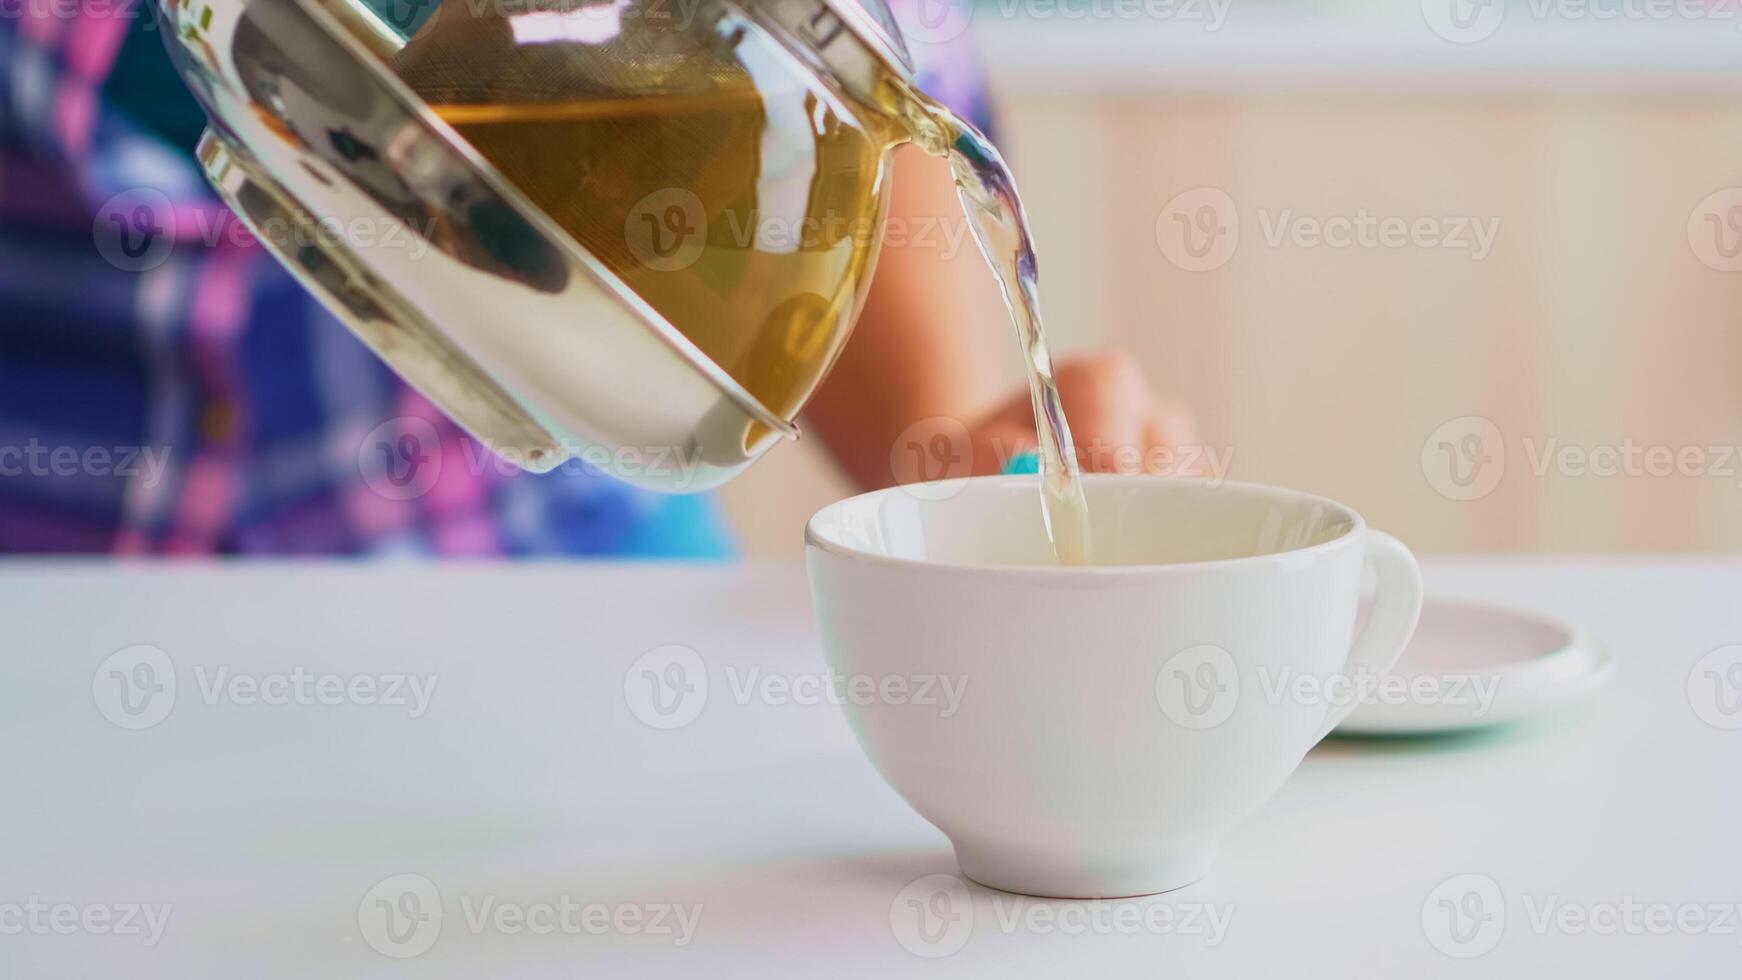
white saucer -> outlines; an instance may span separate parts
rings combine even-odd
[[[1336,730],[1339,734],[1402,735],[1463,731],[1504,724],[1540,715],[1583,699],[1614,674],[1615,658],[1582,629],[1540,614],[1481,603],[1428,597],[1414,637],[1387,679],[1362,696],[1362,702]]]

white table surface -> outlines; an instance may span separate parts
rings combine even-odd
[[[1690,704],[1688,675],[1705,652],[1742,641],[1742,560],[1456,560],[1426,562],[1430,589],[1541,608],[1585,623],[1621,656],[1619,676],[1584,709],[1508,736],[1425,742],[1331,742],[1312,753],[1280,795],[1228,839],[1209,879],[1161,897],[1091,905],[1023,900],[975,887],[952,954],[925,959],[902,946],[904,886],[955,867],[944,837],[908,810],[863,760],[837,707],[737,695],[747,676],[817,676],[823,669],[799,567],[306,565],[134,567],[29,562],[0,565],[0,736],[6,749],[0,819],[0,977],[882,977],[913,975],[1228,977],[1735,977],[1742,973],[1742,911],[1723,922],[1667,934],[1576,927],[1549,906],[1597,916],[1632,903],[1707,918],[1742,900],[1742,733],[1710,725]],[[206,692],[221,670],[262,681],[300,668],[309,676],[434,675],[436,686],[421,717],[407,704],[247,704]],[[624,676],[638,656],[665,643],[692,646],[710,665],[706,706],[689,726],[661,731],[639,721],[625,702]],[[140,643],[165,651],[178,684],[169,716],[145,730],[118,728],[99,710],[92,679],[113,652]],[[426,877],[444,910],[432,947],[409,959],[388,958],[369,944],[358,910],[380,881],[402,873]],[[1444,880],[1486,874],[1500,890],[1504,931],[1490,952],[1465,961],[1430,943],[1422,910]],[[564,901],[645,919],[596,936],[573,915],[550,935],[534,935],[480,914]],[[167,916],[161,936],[114,935],[101,919],[134,904]],[[32,900],[85,915],[61,934],[48,910],[26,919]],[[699,914],[687,945],[676,934],[676,911]]]

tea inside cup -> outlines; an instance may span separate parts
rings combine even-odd
[[[1345,507],[1320,498],[1250,485],[1180,478],[1090,476],[1091,550],[1094,565],[1132,566],[1186,564],[1261,556],[1333,541],[1355,529],[1360,519]],[[1013,567],[1056,566],[1041,518],[1035,475],[1005,475],[898,487],[849,498],[819,510],[806,529],[811,546],[870,557],[935,564]]]

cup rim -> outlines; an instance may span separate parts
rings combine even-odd
[[[832,510],[866,498],[911,492],[912,487],[960,483],[963,491],[972,486],[998,483],[1016,487],[1033,487],[1038,476],[989,475],[892,486],[853,495],[822,506],[805,524],[806,547],[847,560],[888,567],[930,570],[1008,579],[1060,578],[1064,579],[1137,577],[1196,572],[1200,570],[1258,564],[1321,554],[1350,545],[1367,527],[1365,520],[1351,507],[1315,494],[1252,482],[1176,476],[1095,473],[1082,475],[1085,483],[1136,482],[1196,486],[1211,490],[1231,489],[1253,495],[1321,505],[1344,515],[1349,520],[1346,529],[1336,537],[1309,545],[1258,554],[1206,560],[1114,565],[1062,566],[1051,564],[993,565],[967,562],[926,560],[877,554],[827,538],[817,529],[818,520]]]

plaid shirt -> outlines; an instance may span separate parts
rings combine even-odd
[[[664,497],[628,488],[574,462],[542,477],[506,471],[438,410],[398,379],[245,235],[205,185],[188,154],[142,116],[190,109],[191,99],[158,62],[160,84],[113,78],[122,51],[167,62],[149,15],[120,5],[0,0],[0,552],[538,554],[720,557],[732,554],[729,536],[709,497]],[[412,436],[426,468],[408,483],[373,461],[372,447],[401,445]],[[978,103],[972,71],[957,66],[931,76],[948,101]],[[174,245],[150,262],[139,262],[148,227]]]

